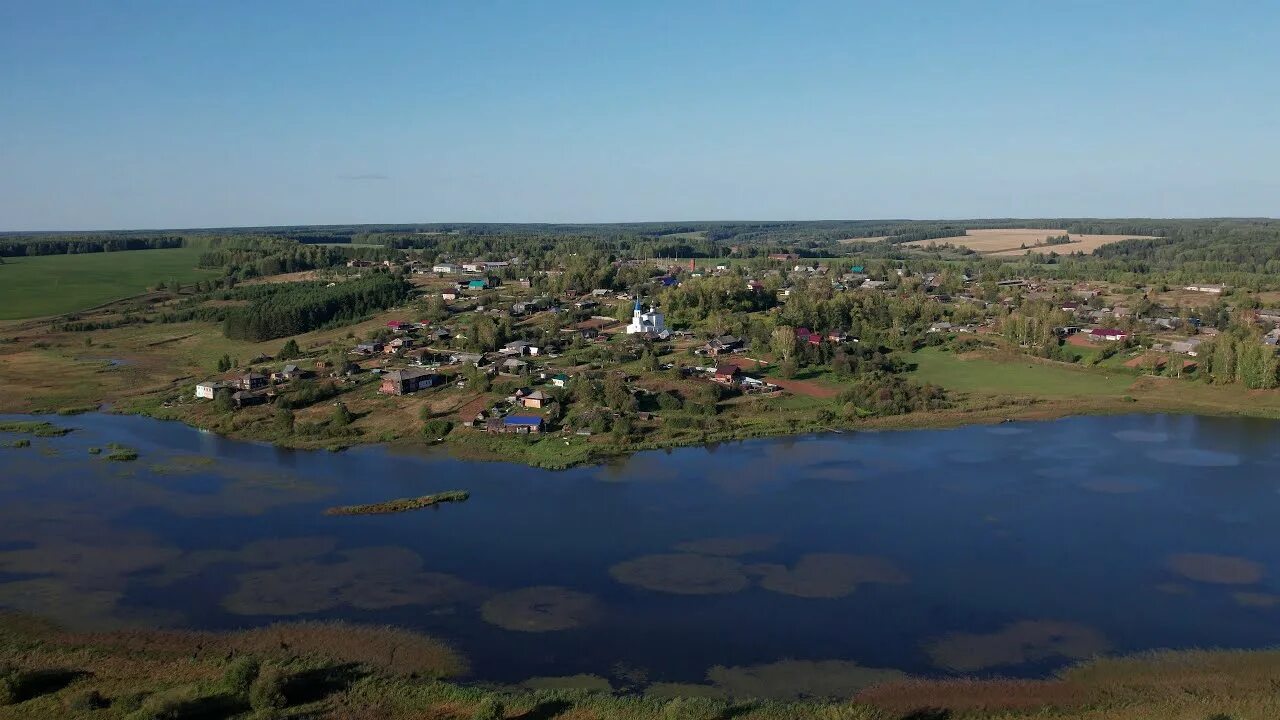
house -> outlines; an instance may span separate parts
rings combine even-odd
[[[386,394],[403,395],[443,384],[445,378],[437,373],[419,369],[406,369],[388,372],[383,377],[379,392]]]
[[[214,399],[217,391],[228,386],[220,381],[206,381],[195,385],[195,397],[203,399]]]
[[[1069,301],[1061,303],[1060,308],[1061,311],[1070,313],[1074,313],[1080,308],[1080,303],[1075,301]]]
[[[806,343],[814,345],[820,345],[823,339],[822,334],[803,327],[797,327],[794,332],[798,343]]]
[[[498,352],[505,355],[516,355],[520,356],[527,355],[537,355],[539,350],[536,346],[529,342],[521,340],[516,340],[506,344],[503,349]]]
[[[570,380],[569,376],[562,374],[556,374],[551,379],[552,385],[559,388],[563,388],[567,386]]]
[[[591,291],[591,295],[595,297],[607,297],[611,292],[607,289],[602,288],[598,288]]]
[[[753,292],[761,292],[764,288],[764,284],[757,280],[749,280],[746,284],[746,290]]]
[[[767,255],[769,260],[785,261],[796,260],[799,256],[794,253],[776,253]]]
[[[514,358],[509,358],[500,363],[501,371],[506,374],[522,374],[528,369],[528,362]]]
[[[456,292],[445,291],[441,293],[441,299],[447,302],[450,301],[455,301],[458,297]]]
[[[542,409],[545,405],[553,400],[553,398],[540,390],[536,390],[520,399],[523,407],[531,409]]]
[[[482,262],[474,262],[470,263],[464,263],[461,268],[466,272],[472,273],[483,272],[486,268],[486,264]]]
[[[717,366],[714,371],[713,380],[720,384],[729,386],[736,385],[739,381],[741,370],[737,365],[731,364]]]
[[[876,290],[881,289],[888,285],[888,281],[873,280],[869,279],[862,282],[860,289]]]
[[[449,355],[449,363],[461,365],[466,364],[472,365],[478,367],[483,360],[482,354],[459,352]]]
[[[234,380],[234,386],[242,390],[250,391],[262,388],[266,386],[269,378],[263,374],[254,372],[250,372],[239,377]]]
[[[543,431],[543,417],[535,415],[509,415],[500,419],[498,423],[494,423],[492,418],[487,425],[487,429],[492,432],[514,433],[521,434],[539,433]]]
[[[271,380],[277,382],[286,382],[301,378],[305,376],[306,372],[300,368],[295,364],[289,364],[284,366],[280,371],[273,372],[271,376]]]
[[[1130,337],[1129,333],[1118,329],[1108,328],[1098,328],[1091,330],[1088,334],[1089,340],[1098,342],[1111,341],[1123,341]]]
[[[1225,291],[1226,287],[1220,284],[1192,284],[1184,287],[1184,290],[1189,291],[1206,293],[1211,294],[1221,294]]]
[[[387,322],[387,327],[396,333],[402,332],[410,328],[413,324],[404,321],[396,320]]]
[[[1185,354],[1193,357],[1198,354],[1198,346],[1202,344],[1202,340],[1198,338],[1191,338],[1181,341],[1175,341],[1170,344],[1170,349],[1174,352]]]
[[[483,290],[489,287],[487,279],[474,279],[467,282],[466,289],[471,290]]]
[[[712,356],[717,356],[724,353],[730,353],[743,348],[744,343],[742,339],[729,335],[725,335],[711,339],[702,349],[705,354]]]
[[[953,326],[951,322],[940,321],[932,324],[927,331],[929,333],[943,333],[952,332]]]
[[[458,272],[458,267],[455,265],[447,263],[441,263],[433,266],[432,268],[432,272],[444,274],[453,274]]]
[[[372,342],[370,343],[361,343],[356,345],[353,351],[354,353],[364,355],[370,355],[381,352],[383,349],[383,344],[380,342]]]
[[[266,397],[260,393],[255,393],[241,390],[236,392],[232,396],[232,400],[237,408],[241,408],[265,403]]]

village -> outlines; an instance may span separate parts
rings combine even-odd
[[[632,444],[668,435],[662,428],[731,430],[734,416],[690,421],[689,414],[711,416],[753,398],[831,404],[851,376],[827,371],[858,357],[973,339],[1051,358],[1145,373],[1193,376],[1202,347],[1234,313],[1263,329],[1260,341],[1273,358],[1280,335],[1280,312],[1229,307],[1230,290],[1222,285],[1193,285],[1182,288],[1119,288],[1102,283],[1070,283],[1037,279],[986,280],[952,272],[914,272],[908,263],[880,263],[873,269],[855,261],[810,261],[791,254],[775,254],[754,263],[634,260],[614,261],[644,279],[644,283],[581,291],[548,289],[558,270],[528,271],[519,259],[421,262],[407,252],[403,261],[350,261],[349,271],[399,273],[411,279],[417,298],[359,337],[282,356],[250,358],[245,366],[196,384],[192,397],[241,409],[270,404],[305,385],[330,382],[335,407],[362,397],[363,413],[378,413],[416,399],[431,442],[455,432],[526,436],[553,433],[581,438],[608,433],[607,442]],[[860,327],[787,325],[782,316],[789,304],[825,303],[839,297],[909,308],[910,326],[900,320],[866,321]],[[754,310],[707,314],[671,323],[658,299],[679,303],[679,292],[712,283]],[[823,428],[840,424],[829,411],[820,411]],[[869,414],[859,407],[847,417]]]

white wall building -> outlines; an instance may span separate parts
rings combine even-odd
[[[643,312],[641,302],[637,299],[634,306],[632,320],[626,329],[627,334],[648,333],[662,333],[667,330],[663,314],[652,307],[648,312]]]

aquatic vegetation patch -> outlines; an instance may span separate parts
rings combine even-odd
[[[405,498],[377,503],[347,506],[339,506],[328,508],[324,514],[332,516],[355,515],[388,514],[410,511],[434,506],[444,503],[465,502],[469,497],[468,491],[454,490],[412,498]]]
[[[535,690],[574,690],[609,693],[614,690],[608,679],[597,675],[589,674],[577,674],[579,675],[548,677],[540,677],[530,678],[520,683],[523,688]]]
[[[57,426],[47,422],[39,421],[0,421],[0,432],[25,434],[29,434],[38,437],[59,437],[71,433],[72,429]]]
[[[611,566],[609,573],[619,582],[659,592],[692,595],[718,594],[738,592],[748,587],[749,581],[742,563],[733,559],[685,553],[651,554]]]
[[[216,458],[202,455],[179,455],[167,458],[163,462],[150,465],[148,469],[153,473],[164,475],[181,475],[192,474],[208,470],[216,464]]]
[[[1123,430],[1113,433],[1113,437],[1122,441],[1137,443],[1161,443],[1168,442],[1170,438],[1169,433],[1158,431],[1130,430]]]
[[[229,612],[242,615],[292,615],[313,613],[344,606],[372,610],[412,605],[441,605],[461,601],[476,594],[476,589],[465,581],[450,575],[423,571],[421,557],[406,548],[390,546],[362,548],[340,552],[341,561],[325,563],[313,561],[283,564],[274,568],[249,571],[238,576],[236,589],[223,600],[223,606]]]
[[[1147,458],[1162,463],[1194,467],[1231,467],[1240,465],[1242,460],[1239,454],[1235,453],[1193,448],[1178,448],[1170,450],[1153,450],[1146,453]]]
[[[1085,659],[1105,652],[1108,646],[1106,639],[1098,630],[1076,623],[1048,620],[1015,622],[994,633],[951,633],[929,644],[925,648],[936,666],[958,672],[973,672],[991,668],[1020,665],[1059,657],[1077,660]]]
[[[713,537],[683,542],[674,545],[673,549],[683,552],[707,555],[726,556],[730,557],[753,554],[767,551],[775,547],[780,541],[779,536],[769,535],[746,535],[737,536]]]
[[[1082,480],[1078,483],[1081,488],[1094,492],[1106,494],[1128,494],[1146,491],[1155,487],[1155,483],[1149,479],[1141,478],[1101,477],[1093,477]]]
[[[524,632],[547,632],[571,629],[592,622],[598,614],[597,602],[593,596],[566,588],[554,586],[536,586],[498,594],[486,601],[481,608],[481,615],[485,621],[505,629]]]
[[[1244,607],[1270,608],[1280,603],[1280,597],[1274,594],[1261,592],[1235,592],[1232,596],[1237,604]]]
[[[147,569],[159,567],[182,554],[177,548],[122,538],[103,538],[100,542],[58,540],[26,548],[0,552],[0,572],[59,577],[80,588],[120,588],[127,582],[127,576]]]
[[[16,440],[4,443],[0,443],[0,447],[7,448],[26,448],[31,446],[31,441],[28,439],[22,438]]]
[[[138,451],[132,448],[114,443],[112,443],[107,446],[110,451],[106,456],[106,460],[114,462],[130,462],[136,460],[139,456]]]
[[[297,537],[293,538],[265,539],[252,542],[237,550],[203,550],[186,553],[169,564],[158,574],[147,578],[153,585],[161,586],[198,575],[209,567],[220,564],[236,564],[254,567],[268,567],[277,565],[294,564],[316,559],[331,554],[337,545],[337,539],[330,537]]]
[[[881,557],[828,553],[806,554],[791,568],[782,565],[768,564],[748,566],[747,571],[759,574],[762,587],[774,592],[810,598],[839,598],[853,593],[860,584],[903,584],[909,581],[908,576],[887,559]]]
[[[1194,581],[1213,584],[1238,585],[1246,585],[1258,583],[1265,574],[1265,569],[1260,563],[1240,557],[1228,556],[1206,553],[1184,553],[1167,556],[1166,567],[1181,576]]]

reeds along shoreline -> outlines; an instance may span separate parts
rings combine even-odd
[[[337,516],[349,515],[388,514],[416,510],[448,502],[463,502],[469,498],[469,491],[455,490],[412,498],[402,498],[379,503],[331,507],[325,511],[325,515]]]

